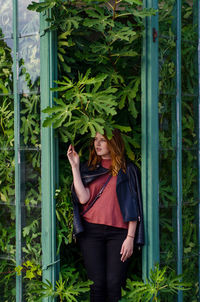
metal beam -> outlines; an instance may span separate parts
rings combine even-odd
[[[199,249],[198,270],[198,281],[200,285],[200,4],[198,0],[197,2],[198,20],[198,111],[197,109],[198,115],[198,154],[197,158],[198,164],[198,245]],[[200,302],[200,292],[199,290],[198,297],[198,301]]]
[[[56,279],[56,266],[57,262],[56,255],[56,228],[55,205],[55,198],[54,200],[55,192],[56,170],[55,147],[56,147],[53,128],[46,127],[48,128],[41,127],[41,144],[42,154],[41,158],[42,200],[42,250],[43,258],[42,256],[43,272],[43,280],[49,280],[54,286]],[[53,102],[53,95],[49,88],[53,87],[53,82],[56,78],[56,70],[54,60],[56,60],[56,56],[54,48],[55,42],[55,37],[54,33],[44,30],[48,27],[48,23],[45,20],[47,17],[46,13],[42,13],[40,19],[40,30],[41,34],[40,45],[41,74],[41,121],[43,122],[46,116],[42,111],[42,110],[48,106],[52,106]],[[50,298],[45,298],[44,301],[55,301]]]
[[[158,14],[155,16],[147,17],[145,20],[145,28],[143,44],[142,67],[142,185],[144,209],[145,229],[145,245],[143,249],[143,277],[144,279],[149,276],[150,271],[154,266],[155,263],[159,262],[159,190],[158,186],[159,182],[159,175],[158,168],[159,162],[158,151],[159,147],[158,122]],[[143,4],[145,8],[151,8],[158,9],[158,0],[144,0]]]
[[[14,41],[13,48],[13,81],[14,85],[13,89],[14,93],[14,139],[15,161],[15,194],[16,216],[16,266],[21,265],[22,263],[22,235],[21,231],[22,227],[21,202],[21,165],[20,142],[20,101],[18,91],[19,69],[18,46],[18,0],[13,0],[13,37]],[[16,302],[22,302],[22,276],[16,276]]]
[[[181,77],[181,10],[182,2],[181,0],[177,0],[176,5],[176,112],[175,116],[176,128],[176,184],[177,214],[177,224],[176,222],[177,228],[177,273],[178,275],[182,274],[182,267],[183,249],[182,226],[182,100]],[[183,302],[183,292],[178,290],[178,302]]]

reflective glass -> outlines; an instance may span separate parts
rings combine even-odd
[[[12,51],[13,47],[13,40],[9,39],[3,39],[5,40],[0,40],[0,75],[1,79],[0,86],[0,95],[5,94],[9,94],[13,92],[13,72],[12,68],[13,60],[13,55]],[[0,102],[1,104],[1,100]]]
[[[176,255],[176,246],[175,242],[176,230],[175,224],[176,218],[176,199],[175,194],[176,194],[173,183],[173,170],[174,150],[160,150],[160,158],[159,165],[160,169],[159,182],[159,196],[160,218],[160,259],[162,265],[169,265],[171,268],[176,269],[176,263],[175,259]]]
[[[0,264],[0,269],[1,273],[0,278],[0,293],[1,301],[4,302],[16,302],[16,291],[15,287],[16,283],[15,276],[16,275],[15,270],[15,262],[11,260],[7,259],[1,259]]]
[[[183,137],[182,141],[183,149],[187,149],[189,151],[193,151],[191,150],[197,148],[197,139],[196,130],[197,124],[196,126],[197,118],[197,99],[193,97],[183,97],[182,100],[182,137]]]
[[[21,138],[21,148],[25,148],[40,149],[40,95],[34,94],[25,94],[24,92],[24,94],[20,96],[21,122],[20,132]]]
[[[185,291],[184,294],[184,301],[198,302],[197,301],[199,300],[199,293],[198,295],[199,288],[198,283],[199,285],[198,278],[198,256],[193,254],[194,255],[185,255],[186,248],[184,248],[183,268],[183,281],[190,282],[192,283],[191,289],[189,291]]]
[[[159,137],[160,141],[159,142],[161,151],[162,150],[172,150],[172,116],[171,114],[173,98],[165,95],[161,95],[159,99]]]
[[[4,37],[11,36],[12,32],[13,32],[12,28],[13,24],[12,21],[13,7],[12,0],[0,0],[0,7],[1,11],[0,18],[0,38],[3,34]]]
[[[23,264],[25,268],[23,274],[23,286],[24,290],[23,293],[23,297],[24,301],[31,301],[31,295],[30,290],[34,285],[34,280],[41,280],[41,275],[40,273],[36,273],[32,281],[26,278],[28,271],[31,267],[26,266],[27,261],[30,261],[33,266],[37,267],[37,271],[41,272],[41,257],[42,253],[41,240],[41,178],[40,161],[41,153],[37,151],[33,151],[21,151],[21,156],[22,180],[22,194],[24,202],[24,205],[21,210],[23,219],[22,224],[22,242]]]
[[[197,156],[197,150],[189,150],[185,148],[182,153],[183,165],[182,164],[183,186],[183,202],[185,202],[190,205],[193,205],[197,203],[198,197],[197,185],[198,177]]]
[[[6,205],[14,203],[15,197],[15,193],[14,189],[15,187],[14,172],[15,174],[14,167],[14,104],[12,96],[0,96],[0,200],[1,204],[6,204]]]
[[[15,255],[16,251],[15,238],[16,233],[15,228],[15,203],[14,162],[14,151],[0,148],[0,153],[0,293],[1,301],[15,301]]]
[[[176,207],[177,203],[176,196],[176,184],[175,165],[176,155],[174,146],[175,124],[173,124],[175,113],[176,89],[176,67],[175,63],[176,57],[176,37],[172,30],[173,18],[172,13],[176,0],[165,1],[159,0],[159,80],[159,143],[160,147],[159,154],[159,198],[160,239],[160,263],[162,267],[166,265],[175,272],[177,266],[176,233]],[[164,302],[170,301],[175,301],[175,296],[163,294],[163,297],[161,293],[161,300]]]
[[[19,25],[19,31],[20,35],[25,35],[39,32],[39,13],[38,15],[35,11],[31,11],[27,9],[27,6],[33,1],[29,0],[18,0],[18,12],[19,19],[18,17]],[[38,2],[37,0],[34,2]]]
[[[162,266],[168,265],[171,269],[176,270],[177,263],[176,260],[176,232],[175,234],[176,226],[176,208],[172,206],[168,206],[170,207],[161,207],[160,210],[160,262]]]
[[[38,91],[39,87],[40,65],[40,37],[38,34],[37,36],[33,36],[19,39],[19,52],[20,66],[19,89],[20,93],[23,92]]]

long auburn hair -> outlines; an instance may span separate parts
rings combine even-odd
[[[110,170],[112,175],[114,176],[118,175],[119,170],[122,169],[125,173],[126,171],[126,163],[124,154],[125,150],[123,139],[122,139],[120,131],[118,129],[114,129],[112,133],[113,134],[111,139],[110,140],[108,139],[106,134],[103,135],[107,142],[111,157],[111,165]],[[101,157],[97,155],[94,146],[94,140],[92,140],[90,147],[90,151],[89,156],[88,165],[92,170],[96,168],[97,166],[101,161]]]

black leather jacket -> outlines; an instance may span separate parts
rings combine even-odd
[[[139,246],[144,245],[144,224],[143,219],[142,200],[141,191],[140,176],[140,172],[136,165],[132,163],[128,163],[126,173],[120,170],[117,177],[117,183],[116,190],[119,203],[124,222],[133,221],[138,221],[135,239],[135,244]],[[82,180],[84,185],[87,185],[101,175],[108,173],[108,169],[105,168],[100,165],[94,170],[90,170],[86,164],[81,166],[80,172]],[[72,185],[72,198],[73,202],[74,222],[74,234],[76,235],[83,231],[83,228],[79,212],[79,208],[80,204],[75,192],[75,191]]]

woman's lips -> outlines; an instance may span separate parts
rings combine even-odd
[[[96,151],[99,152],[101,151],[101,148],[96,148]]]

